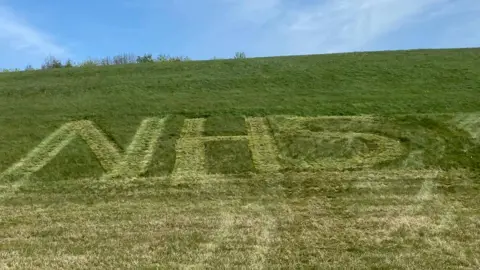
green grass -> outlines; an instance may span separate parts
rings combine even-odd
[[[212,116],[207,118],[204,129],[204,135],[209,136],[230,136],[247,135],[247,131],[245,127],[245,121],[244,117],[240,116],[230,115],[223,115],[219,116]]]
[[[177,62],[64,69],[0,74],[0,240],[0,268],[27,269],[205,269],[279,269],[478,269],[480,265],[480,207],[478,203],[480,188],[480,85],[480,49],[451,49],[360,53],[228,60]],[[76,137],[42,168],[18,166],[17,170],[8,170],[65,123],[90,119],[99,132],[86,125],[79,125],[89,141]],[[143,164],[145,155],[149,161],[136,177],[103,178],[109,164]],[[147,117],[166,118],[159,132],[157,120],[143,127],[142,139],[135,136]],[[31,163],[37,166],[54,146],[50,145]],[[67,138],[79,130],[65,128],[61,134]],[[194,121],[184,126],[186,118],[205,118],[204,122]],[[247,118],[265,116],[265,125]],[[179,176],[175,170],[177,164],[188,173]],[[28,175],[31,169],[30,178],[21,178],[11,171]],[[107,141],[115,147],[108,153]]]
[[[175,147],[176,141],[180,136],[180,131],[182,127],[185,117],[178,115],[167,119],[165,127],[159,141],[158,147],[156,148],[149,168],[147,172],[147,176],[158,176],[167,175],[171,173],[174,166],[175,160]]]
[[[212,173],[229,174],[237,174],[251,172],[255,171],[247,141],[229,141],[225,142],[219,141],[213,141],[209,142],[206,142],[206,147],[205,152],[208,159],[207,166],[208,172]]]

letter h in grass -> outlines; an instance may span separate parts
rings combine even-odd
[[[247,126],[248,134],[240,136],[207,136],[203,135],[204,127],[206,120],[205,118],[186,119],[182,131],[181,138],[177,141],[176,150],[176,160],[173,172],[173,177],[178,179],[188,177],[194,178],[208,175],[207,174],[205,163],[205,142],[214,141],[248,140],[249,147],[252,154],[253,162],[256,170],[263,173],[275,172],[281,169],[277,158],[278,152],[269,128],[266,119],[262,117],[250,117],[245,119]]]

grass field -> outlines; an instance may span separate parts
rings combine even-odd
[[[0,77],[0,269],[209,269],[480,269],[480,49],[453,49],[380,52],[248,59],[161,63],[3,73]]]

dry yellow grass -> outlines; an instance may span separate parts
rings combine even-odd
[[[254,176],[250,179],[237,179],[228,177],[190,182],[170,186],[168,179],[136,179],[137,183],[144,181],[149,183],[111,194],[116,184],[99,191],[98,197],[86,199],[88,190],[98,179],[85,179],[69,187],[69,181],[63,182],[64,194],[46,190],[40,194],[33,186],[4,199],[0,205],[1,221],[0,267],[16,269],[89,269],[154,267],[189,269],[221,268],[268,269],[280,267],[293,268],[300,265],[306,267],[368,269],[372,267],[409,268],[476,269],[480,252],[479,208],[466,189],[446,196],[440,189],[441,183],[448,180],[455,184],[470,183],[470,188],[478,188],[478,184],[465,173],[452,174],[439,171],[381,172],[370,171],[345,173],[336,172],[324,173],[317,172]]]

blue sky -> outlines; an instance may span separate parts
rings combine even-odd
[[[189,56],[193,59],[208,59],[214,57],[232,57],[236,51],[244,51],[249,57],[281,55],[333,53],[338,52],[427,48],[480,47],[480,0],[121,0],[81,1],[41,0],[0,0],[0,68],[23,68],[28,64],[38,67],[49,54],[61,59],[84,60],[90,57],[96,58],[128,52],[139,54],[147,53]]]

